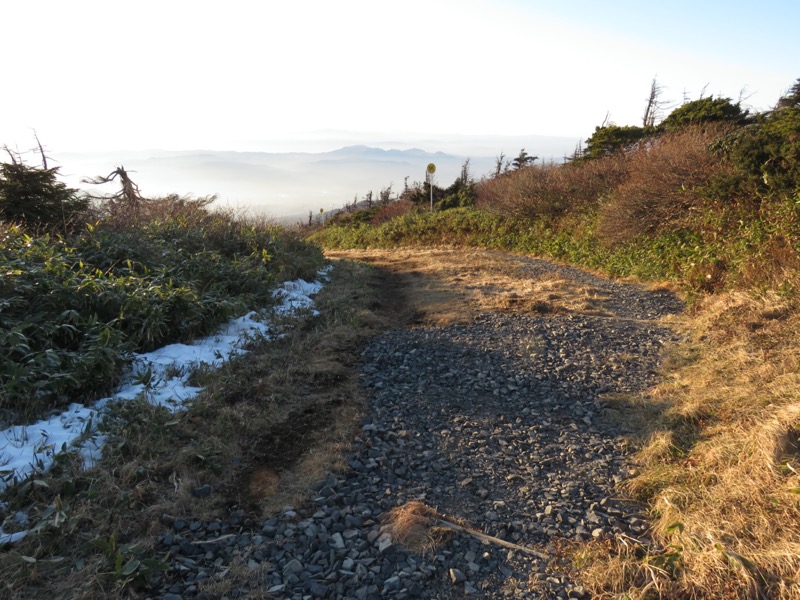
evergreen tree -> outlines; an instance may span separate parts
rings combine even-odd
[[[627,149],[645,137],[650,132],[648,128],[633,126],[619,126],[611,124],[596,127],[593,135],[588,138],[586,142],[586,148],[582,155],[586,158],[598,158],[618,151]]]
[[[733,103],[730,98],[716,98],[710,96],[685,103],[671,112],[658,126],[659,131],[675,131],[689,125],[695,125],[705,123],[725,121],[740,124],[746,122],[748,111],[742,111],[739,103]]]
[[[536,161],[539,157],[529,155],[523,147],[520,152],[518,156],[512,162],[512,166],[516,169],[520,169],[529,165]]]
[[[65,228],[73,221],[76,215],[88,207],[88,199],[77,197],[77,190],[68,187],[63,183],[57,180],[58,168],[39,168],[26,165],[20,158],[9,151],[10,162],[0,163],[0,218],[7,221],[17,222],[29,227],[41,226],[48,227],[59,225]]]

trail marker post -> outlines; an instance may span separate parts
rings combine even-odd
[[[433,176],[436,170],[436,167],[434,163],[428,163],[426,171],[426,178],[429,184],[430,190],[430,211],[433,212]]]

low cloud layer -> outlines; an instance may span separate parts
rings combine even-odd
[[[498,150],[494,156],[488,154],[483,156],[429,152],[414,148],[399,150],[356,145],[319,153],[285,153],[206,151],[168,151],[89,153],[69,153],[57,157],[63,178],[70,185],[98,194],[116,192],[113,182],[98,187],[81,183],[80,178],[108,174],[118,166],[123,165],[146,197],[172,194],[202,196],[218,195],[218,204],[278,218],[301,218],[310,211],[337,209],[372,190],[376,193],[391,185],[394,192],[401,192],[407,177],[409,185],[424,180],[426,165],[436,163],[436,183],[446,187],[459,175],[465,160],[469,158],[471,175],[477,179],[494,171],[498,155],[502,152],[508,157],[516,156],[520,148]],[[543,155],[543,159],[561,159],[553,151],[548,155],[530,147],[529,152]],[[484,142],[474,140],[472,148],[479,149]],[[562,139],[558,148],[569,147]],[[510,138],[506,143],[520,142]]]

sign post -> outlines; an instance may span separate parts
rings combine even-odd
[[[429,163],[426,170],[427,171],[426,178],[428,181],[430,189],[430,211],[433,212],[433,175],[436,171],[436,167],[434,163]]]

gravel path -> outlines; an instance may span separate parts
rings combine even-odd
[[[550,271],[597,287],[611,296],[604,307],[613,317],[482,313],[472,323],[444,327],[395,330],[374,339],[363,353],[362,379],[370,400],[369,414],[352,447],[347,472],[329,476],[306,507],[287,507],[281,515],[259,524],[240,512],[225,520],[207,523],[164,517],[174,532],[161,538],[162,550],[171,549],[173,571],[160,598],[464,598],[589,598],[567,572],[547,567],[561,540],[586,540],[624,534],[639,538],[646,536],[647,523],[634,505],[616,499],[614,486],[631,471],[621,430],[603,421],[603,393],[639,391],[651,383],[662,346],[678,339],[653,319],[682,310],[681,302],[669,294],[613,282],[570,268],[530,259],[530,277]],[[457,534],[431,554],[421,556],[405,550],[380,529],[387,510],[416,499],[494,536],[538,550],[538,557]],[[202,593],[202,582],[216,582],[215,592]]]

